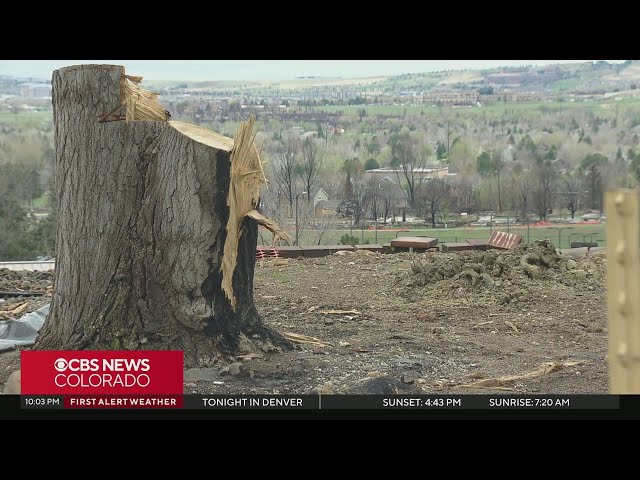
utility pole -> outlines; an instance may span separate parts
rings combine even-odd
[[[296,193],[295,200],[295,241],[294,245],[297,246],[298,244],[299,235],[298,218],[298,197],[303,194],[305,194],[308,192],[304,191],[297,194]]]

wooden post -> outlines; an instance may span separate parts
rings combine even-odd
[[[637,190],[619,189],[605,193],[607,219],[606,231],[607,271],[607,294],[609,337],[608,358],[610,385],[610,394],[640,394],[640,294],[640,219],[640,197]]]

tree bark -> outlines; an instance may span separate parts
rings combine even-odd
[[[233,287],[237,303],[235,311],[221,289],[221,264],[229,210],[227,202],[230,180],[230,156],[233,140],[203,128],[179,122],[147,121],[118,121],[99,123],[99,117],[113,110],[121,101],[119,85],[125,68],[111,65],[84,65],[59,69],[52,75],[56,157],[56,187],[58,202],[57,248],[54,292],[49,316],[40,334],[36,349],[164,349],[185,350],[185,364],[189,366],[207,364],[220,355],[249,348],[247,342],[257,338],[283,347],[287,342],[264,326],[255,308],[252,293],[258,223],[246,217],[238,248],[238,264],[233,276]]]

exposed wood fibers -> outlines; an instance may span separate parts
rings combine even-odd
[[[247,216],[259,222],[273,232],[274,240],[291,240],[291,237],[274,222],[263,216],[255,210],[259,203],[259,196],[260,186],[266,182],[263,166],[257,149],[255,145],[254,116],[250,116],[248,121],[240,123],[236,131],[230,157],[231,167],[231,180],[227,202],[229,209],[229,218],[227,224],[227,236],[225,242],[221,267],[222,275],[222,288],[235,311],[236,300],[233,290],[232,278],[237,264],[238,244],[242,231],[241,226],[243,219]]]

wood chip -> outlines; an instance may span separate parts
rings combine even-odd
[[[334,347],[331,343],[323,341],[315,337],[312,337],[299,334],[291,333],[288,332],[283,335],[286,339],[295,343],[301,343],[313,345],[319,347]]]
[[[505,324],[507,325],[513,330],[517,333],[521,333],[520,332],[518,329],[512,322],[508,321],[505,320]]]
[[[346,314],[361,315],[362,313],[356,310],[323,310],[325,311],[320,311],[317,313],[326,314]]]
[[[491,321],[485,321],[477,324],[472,327],[473,328],[477,328],[485,325],[492,324],[493,322],[493,320],[489,320]]]

